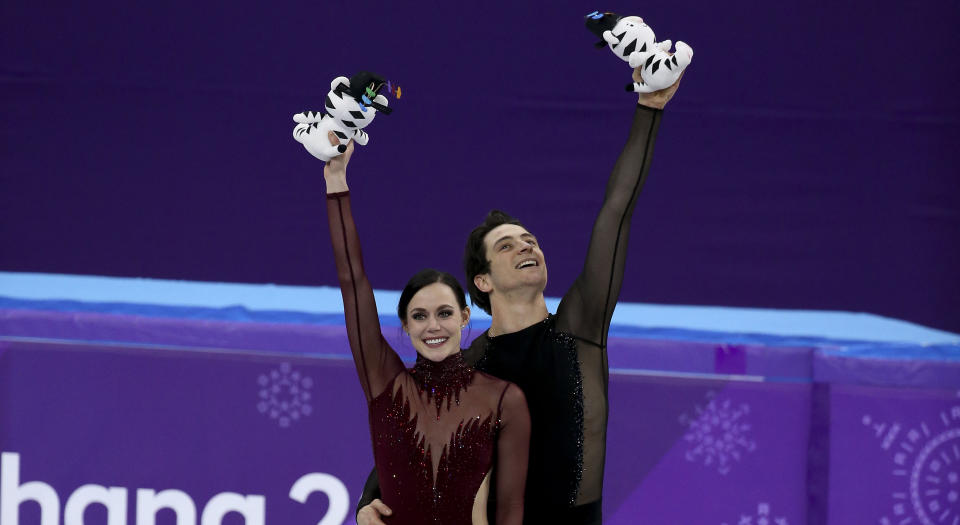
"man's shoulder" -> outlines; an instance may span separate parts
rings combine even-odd
[[[471,366],[475,366],[476,364],[484,354],[487,346],[487,333],[485,330],[483,333],[473,340],[468,348],[462,351],[466,363]]]

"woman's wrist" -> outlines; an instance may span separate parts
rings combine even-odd
[[[324,170],[324,177],[326,184],[326,191],[328,194],[348,191],[345,171],[332,171]]]

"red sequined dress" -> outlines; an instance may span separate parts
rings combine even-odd
[[[372,288],[364,272],[358,235],[352,217],[348,192],[328,194],[328,216],[336,263],[343,299],[347,333],[362,387],[368,403],[371,434],[382,499],[394,512],[383,521],[392,524],[471,524],[475,500],[485,478],[491,469],[496,492],[489,497],[496,500],[495,519],[498,524],[518,525],[522,522],[524,489],[527,469],[530,423],[524,395],[515,385],[467,366],[460,351],[437,363],[420,357],[409,371],[382,336]],[[486,513],[486,504],[477,506]]]

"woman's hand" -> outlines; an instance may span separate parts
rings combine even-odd
[[[346,149],[343,153],[336,157],[331,158],[324,166],[324,178],[326,182],[327,189],[327,193],[337,193],[347,191],[348,189],[346,181],[346,168],[354,150],[354,142],[352,138],[348,144]],[[338,145],[339,141],[334,133],[331,130],[328,134],[328,139],[332,145]]]

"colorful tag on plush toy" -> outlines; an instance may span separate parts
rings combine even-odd
[[[596,44],[598,48],[606,46],[620,58],[628,62],[631,68],[641,67],[640,74],[643,82],[633,82],[627,85],[627,91],[646,93],[666,88],[674,84],[691,61],[693,54],[692,47],[681,41],[676,42],[676,51],[672,55],[669,51],[672,45],[671,39],[657,42],[652,28],[645,24],[642,18],[635,16],[622,17],[614,13],[601,13],[595,11],[585,16],[585,24],[588,29],[602,39]]]
[[[383,78],[373,73],[362,71],[350,78],[338,77],[331,82],[331,89],[326,96],[324,112],[316,111],[307,111],[293,115],[293,120],[298,123],[293,132],[293,137],[304,146],[307,151],[320,160],[327,161],[343,153],[346,149],[350,139],[361,145],[367,145],[370,136],[362,130],[372,122],[377,113],[391,114],[392,109],[388,107],[388,100],[379,92],[386,83]],[[336,136],[340,144],[331,146],[328,135],[331,130]]]

